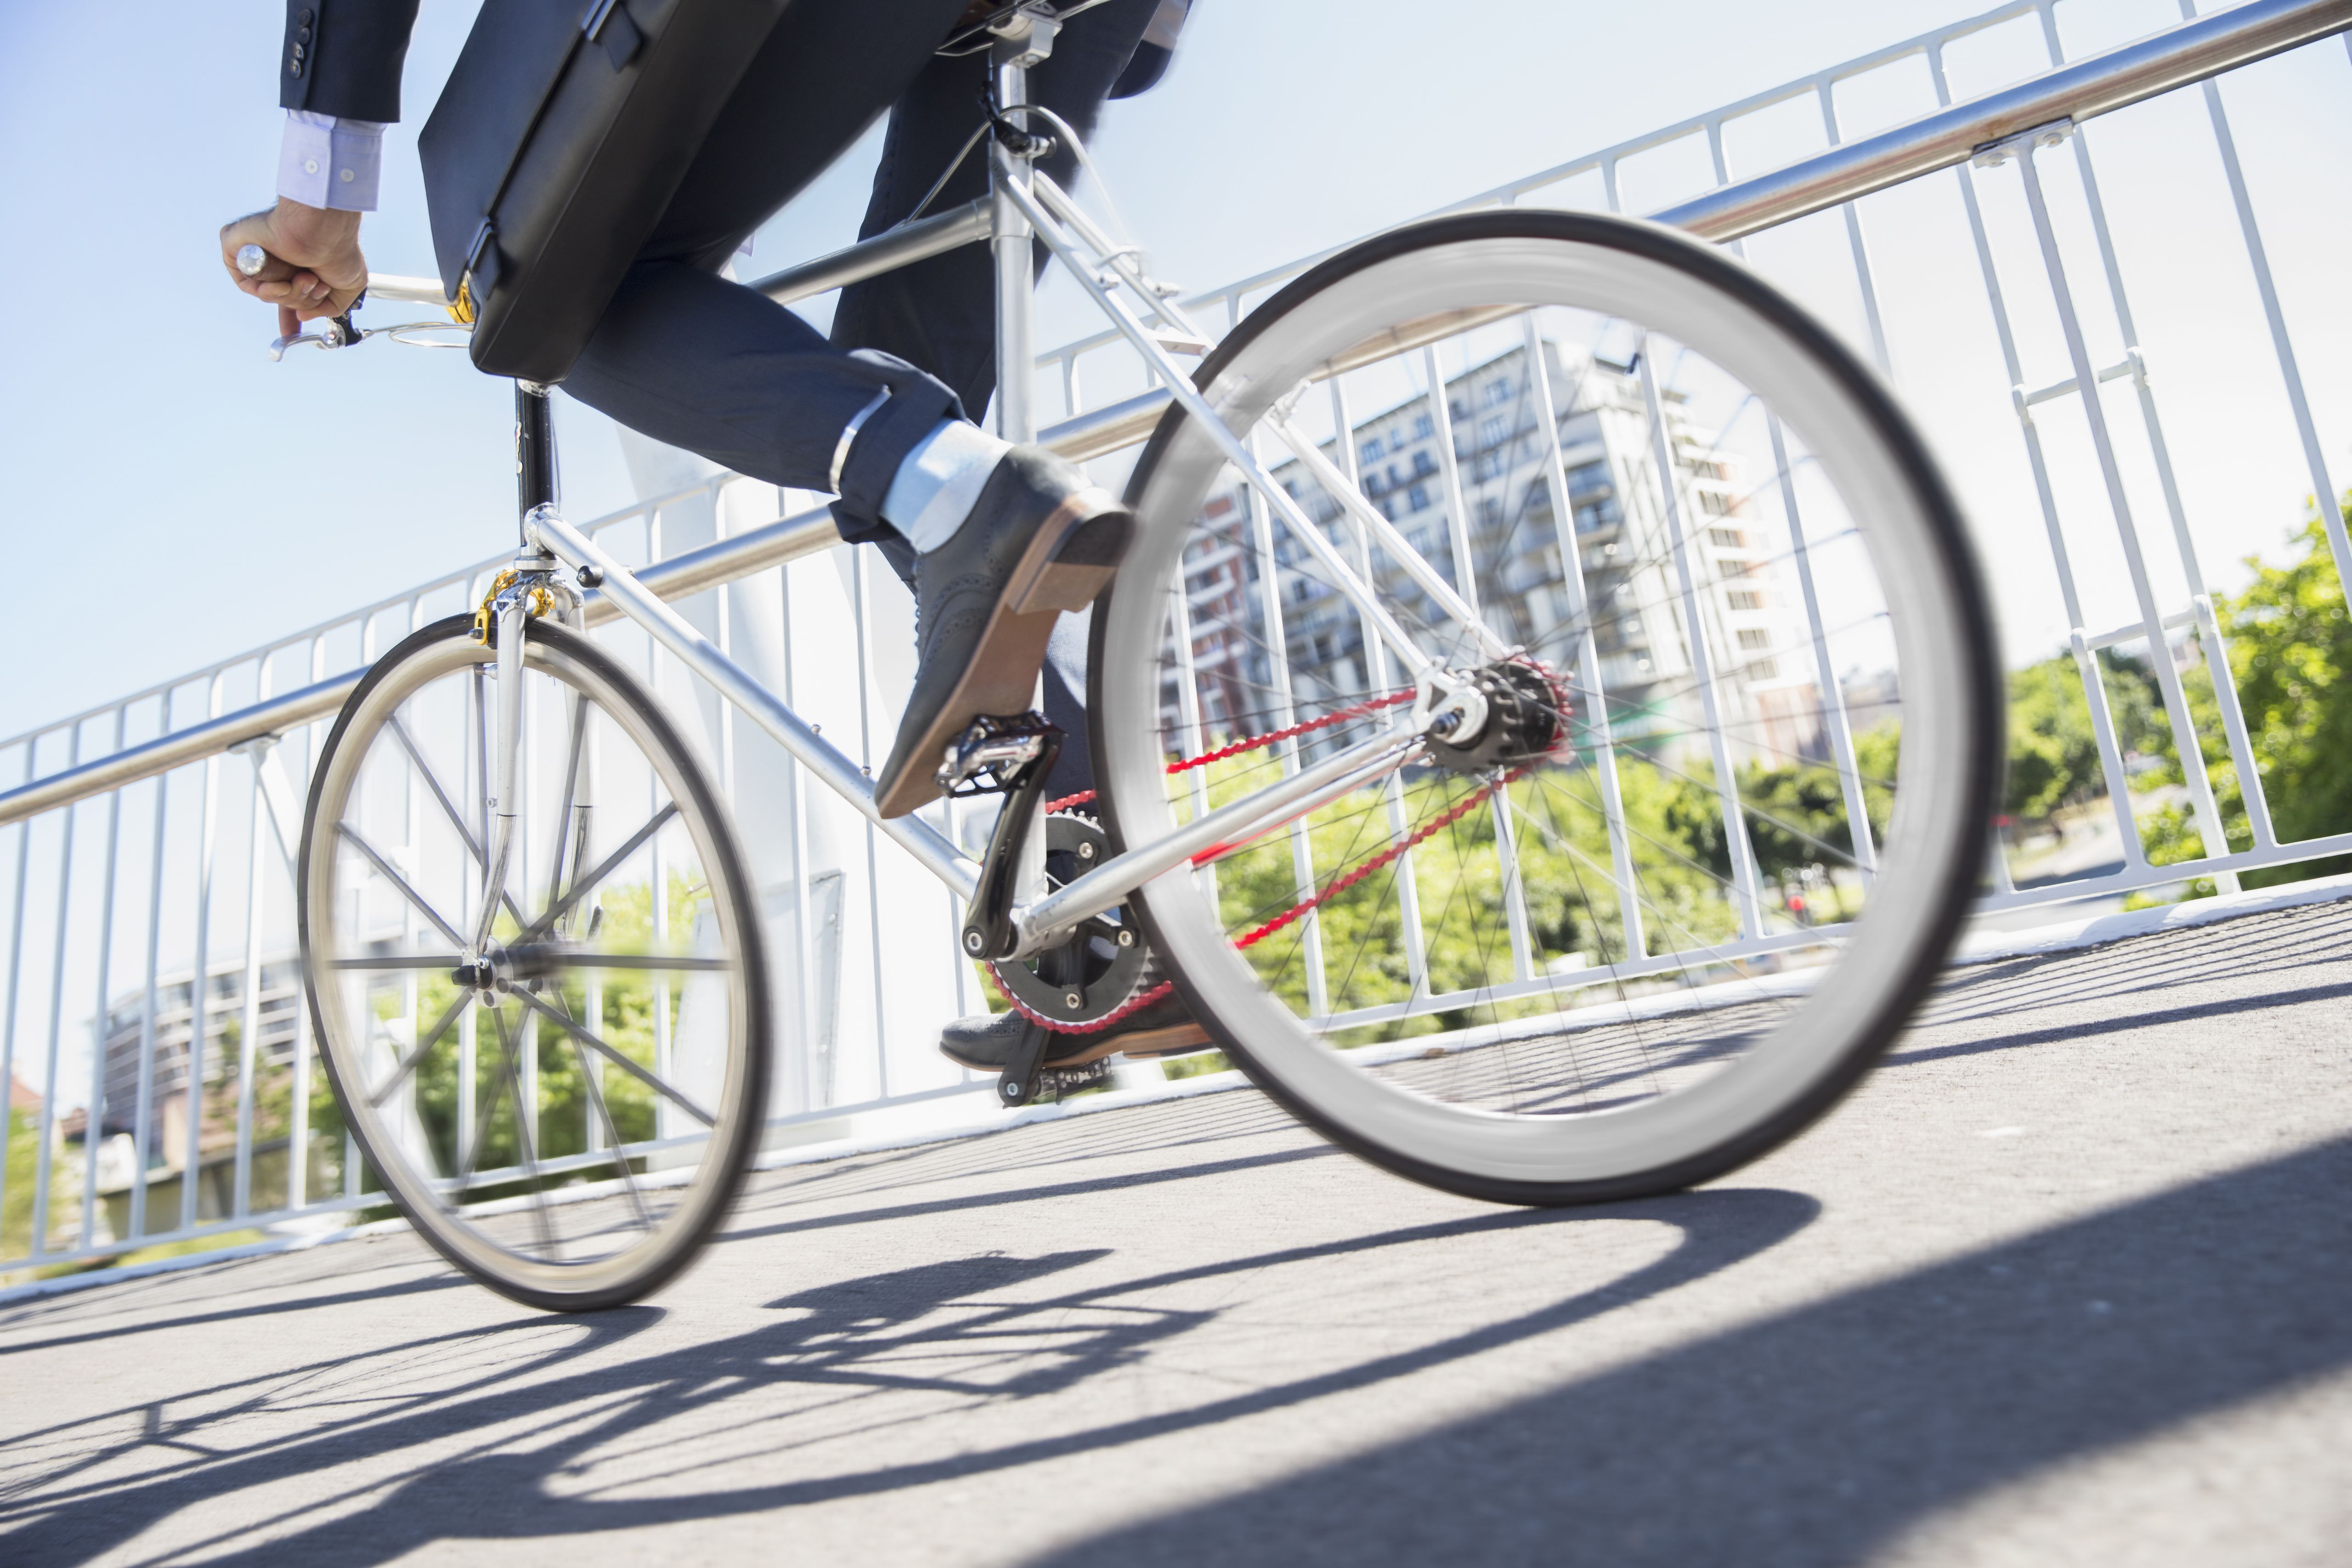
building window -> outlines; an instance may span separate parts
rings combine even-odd
[[[1733,590],[1727,595],[1729,608],[1736,611],[1746,610],[1759,610],[1766,607],[1766,598],[1762,593],[1750,590]]]
[[[1717,549],[1743,550],[1748,547],[1746,537],[1740,531],[1718,527],[1708,529],[1708,540]]]
[[[1433,420],[1428,413],[1423,413],[1415,416],[1412,428],[1412,438],[1416,440],[1426,439],[1433,435]]]
[[[1428,475],[1436,472],[1436,466],[1430,452],[1426,448],[1415,450],[1412,456],[1412,472],[1417,477]]]
[[[1483,394],[1485,402],[1490,406],[1506,403],[1511,399],[1516,390],[1516,383],[1510,380],[1496,380],[1486,384]]]
[[[1777,662],[1770,658],[1760,658],[1753,661],[1747,666],[1744,672],[1748,679],[1757,681],[1770,680],[1778,678]]]
[[[1727,514],[1734,510],[1734,502],[1730,497],[1721,492],[1710,489],[1699,489],[1696,494],[1701,510],[1710,515],[1719,516]]]
[[[1489,530],[1501,527],[1504,521],[1504,512],[1502,501],[1498,498],[1488,497],[1480,499],[1477,503],[1477,513],[1480,526]]]
[[[1384,452],[1383,441],[1377,436],[1361,443],[1360,449],[1360,455],[1362,461],[1368,464],[1378,461]]]
[[[1477,442],[1481,448],[1495,447],[1507,440],[1511,433],[1509,416],[1497,414],[1486,416],[1479,422]]]
[[[1313,581],[1304,576],[1293,578],[1291,594],[1294,600],[1303,604],[1312,599],[1315,595],[1315,586]]]
[[[1411,510],[1416,511],[1425,510],[1431,502],[1426,486],[1417,483],[1411,486],[1407,493],[1407,500]]]
[[[1754,650],[1768,649],[1771,645],[1771,636],[1769,630],[1755,628],[1740,628],[1737,634],[1738,645],[1742,649]]]

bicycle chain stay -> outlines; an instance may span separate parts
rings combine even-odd
[[[1531,762],[1496,775],[1406,837],[1338,872],[1312,894],[1234,940],[1236,948],[1245,949],[1276,933],[1386,867],[1486,803],[1492,795],[1525,776],[1536,763]],[[991,961],[990,968],[1010,1005],[1036,1028],[1057,1034],[1097,1034],[1174,993],[1172,980],[1138,989],[1109,1013],[1089,1020],[1056,1017],[1034,1005],[1007,977],[1004,964]],[[1415,700],[1415,691],[1408,689],[1376,697],[1290,726],[1248,737],[1166,766],[1165,773],[1174,775]],[[1046,802],[1044,810],[1049,820],[1096,799],[1091,789]],[[1518,660],[1535,672],[1553,694],[1561,690],[1551,676],[1531,661]]]

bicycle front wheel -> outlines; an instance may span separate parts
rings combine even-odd
[[[1118,847],[1144,847],[1359,744],[1375,762],[1138,891],[1139,917],[1196,1013],[1256,1081],[1330,1137],[1395,1171],[1464,1194],[1528,1204],[1594,1201],[1670,1190],[1719,1173],[1778,1144],[1836,1102],[1903,1026],[1946,954],[1974,885],[2000,756],[1991,622],[1956,508],[1923,443],[1872,373],[1801,310],[1734,259],[1665,228],[1593,215],[1507,212],[1435,219],[1381,236],[1312,269],[1247,317],[1202,367],[1196,384],[1284,493],[1255,491],[1200,423],[1171,411],[1130,480],[1141,528],[1092,631],[1096,765]],[[1451,681],[1483,694],[1481,727],[1416,732],[1417,698]]]
[[[677,1274],[724,1215],[755,1149],[765,1110],[769,1013],[754,891],[716,797],[679,735],[641,685],[590,640],[546,620],[530,623],[523,671],[520,793],[511,855],[482,963],[467,962],[493,847],[497,658],[460,615],[421,629],[373,665],[338,718],[315,769],[299,869],[300,941],[312,1020],[345,1125],[386,1198],[452,1263],[511,1299],[550,1310],[591,1310],[633,1300]]]

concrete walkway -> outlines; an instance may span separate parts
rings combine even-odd
[[[1318,1143],[1253,1092],[1215,1095],[761,1176],[723,1245],[655,1302],[593,1319],[547,1318],[459,1281],[407,1236],[219,1265],[0,1309],[0,1561],[51,1568],[87,1563],[944,1563],[1208,1564],[2344,1563],[2352,1545],[2352,911],[2335,905],[1958,972],[1898,1054],[1832,1119],[1788,1149],[1701,1193],[1599,1210],[1500,1211],[1412,1186]]]

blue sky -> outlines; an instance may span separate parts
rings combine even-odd
[[[258,1],[202,7],[130,0],[95,30],[84,6],[0,5],[0,192],[17,240],[0,253],[0,286],[13,304],[0,410],[13,587],[0,636],[0,736],[141,688],[495,552],[511,536],[508,390],[450,354],[371,344],[363,353],[266,361],[269,315],[220,279],[213,236],[223,220],[268,203],[280,116],[273,103],[278,10]],[[1163,276],[1202,287],[1241,276],[1983,9],[1957,0],[1825,0],[1767,6],[1730,0],[1633,5],[1557,0],[1294,0],[1286,5],[1205,0],[1177,68],[1159,92],[1109,112],[1096,152]],[[2146,130],[2099,142],[2111,213],[2132,241],[2147,337],[2179,328],[2181,383],[2220,393],[2209,420],[2251,422],[2184,466],[2200,496],[2230,497],[2259,456],[2258,504],[2226,520],[2250,550],[2275,541],[2301,481],[2272,459],[2281,435],[2260,339],[2193,93],[2133,114]],[[2242,75],[2230,100],[2329,436],[2331,459],[2352,479],[2352,451],[2335,437],[2352,398],[2317,342],[2340,340],[2330,271],[2345,253],[2345,56],[2316,48]],[[1998,386],[1982,385],[1983,331],[1941,321],[1950,289],[1982,293],[1944,217],[1914,214],[1898,192],[1872,215],[1874,242],[1913,288],[1893,301],[1898,379],[1934,424],[1965,382],[1970,411],[1951,413],[1952,440],[2016,446]],[[425,0],[368,254],[380,271],[431,270],[413,138],[472,16],[467,0]],[[851,237],[874,148],[873,136],[761,234],[755,264],[762,270]],[[567,504],[583,517],[629,499],[611,430],[574,405],[562,420]],[[1759,262],[1829,312],[1850,317],[1850,291],[1815,231],[1758,247]],[[2067,0],[2060,14],[2088,47],[2171,20],[2170,0]],[[2013,479],[1962,474],[1995,537],[2032,537]],[[1857,92],[1853,115],[1906,118],[1916,88]],[[2048,632],[2046,605],[2020,587],[2029,643]],[[1049,300],[1047,326],[1083,324]],[[1985,85],[2017,71],[1988,57]],[[1679,195],[1662,165],[1654,199]]]

